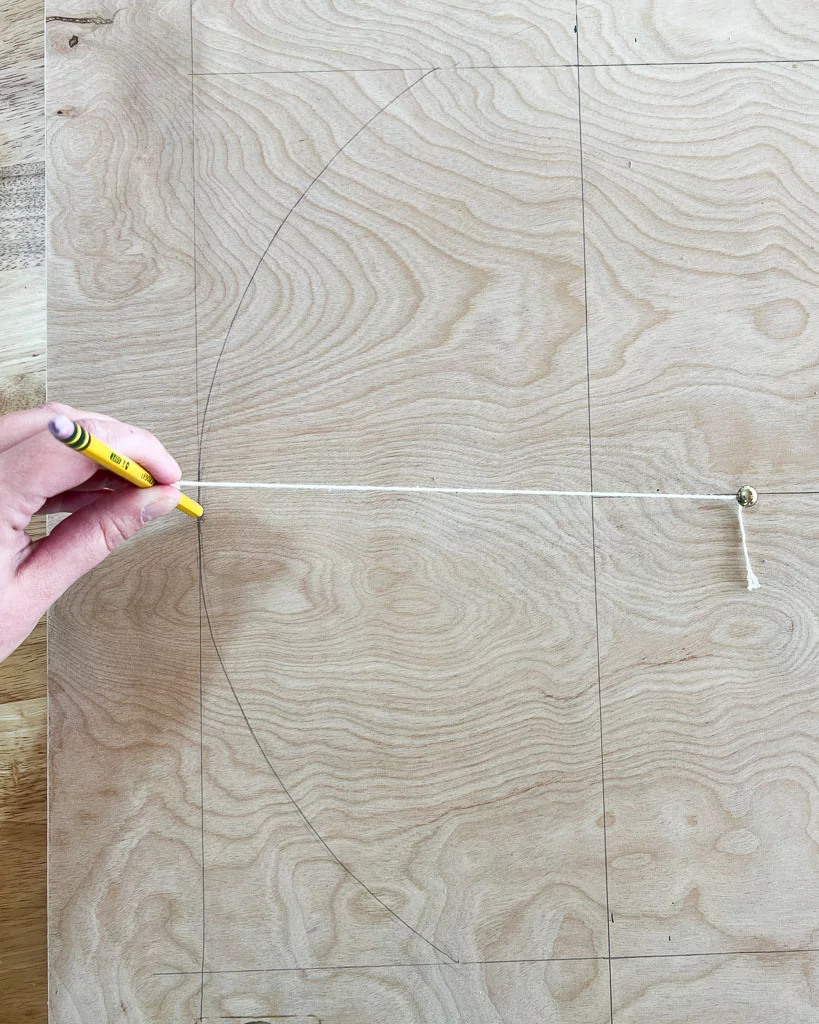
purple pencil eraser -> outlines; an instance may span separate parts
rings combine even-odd
[[[54,437],[63,441],[68,439],[74,432],[75,426],[72,420],[64,415],[57,415],[50,420],[48,424],[48,429]]]

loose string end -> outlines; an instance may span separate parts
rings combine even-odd
[[[747,544],[747,540],[743,515],[743,505],[738,503],[737,510],[741,542],[746,572],[747,590],[752,591],[760,588],[760,582],[753,570],[751,563]]]

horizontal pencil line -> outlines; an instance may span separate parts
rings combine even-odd
[[[767,955],[797,955],[807,953],[819,953],[819,946],[789,949],[751,949],[703,952],[644,954],[626,954],[622,955],[530,958],[513,959],[471,960],[455,962],[431,961],[410,963],[285,967],[249,969],[224,969],[204,970],[205,975],[265,973],[293,973],[313,971],[323,971],[327,972],[378,969],[410,969],[426,967],[439,967],[454,969],[460,966],[493,966],[547,963],[624,961],[648,959],[698,958]],[[168,971],[154,972],[153,976],[198,976],[203,972],[196,970],[186,971]]]
[[[324,971],[328,972],[375,969],[406,969],[431,966],[439,967],[456,966],[457,962],[439,961],[409,963],[388,963],[316,966],[280,967],[249,969],[218,969],[201,971],[174,971],[154,972],[154,976],[179,976],[198,975],[202,972],[206,975],[268,973],[280,973],[314,971]]]
[[[735,494],[687,494],[656,492],[631,492],[554,490],[519,488],[515,489],[403,485],[380,485],[297,483],[270,483],[246,481],[214,481],[180,480],[176,486],[191,488],[254,489],[280,491],[379,493],[520,496],[662,499],[710,501],[736,501]]]
[[[401,72],[443,70],[453,70],[456,66],[449,66],[444,69],[438,69],[433,66],[395,67],[388,66],[377,68],[323,69],[271,70],[242,71],[204,72],[193,72],[188,75],[192,77],[246,76],[260,75],[343,74]]]
[[[453,71],[555,68],[606,68],[714,66],[797,64],[811,64],[819,62],[819,58],[748,58],[683,61],[590,62],[586,63],[566,62],[497,65],[487,64],[400,67],[313,69],[277,70],[191,72],[190,77],[247,76],[268,75],[346,74],[423,71],[435,70],[439,72]]]
[[[819,490],[802,490],[800,491],[771,491],[757,492],[768,496],[814,496],[819,495]]]
[[[804,947],[806,948],[782,949],[751,949],[705,952],[671,953],[616,955],[611,957],[612,960],[628,960],[674,958],[694,958],[766,955],[795,955],[805,953],[819,953],[819,947]]]

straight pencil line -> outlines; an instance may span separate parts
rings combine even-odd
[[[242,968],[210,970],[205,971],[205,975],[240,974],[295,973],[310,971],[321,971],[326,972],[383,969],[411,969],[423,967],[454,967],[459,965],[454,961],[442,961],[438,960],[408,963],[376,963],[315,966],[279,967],[248,969]],[[153,976],[191,976],[198,975],[199,971],[167,971],[163,972],[154,972]]]
[[[205,837],[204,784],[204,698],[203,675],[203,592],[201,518],[197,522],[197,567],[199,583],[199,633],[198,640],[199,662],[199,767],[200,823],[201,892],[201,911],[202,917],[201,940],[200,989],[200,1018],[203,1014],[206,941],[206,882]]]
[[[201,902],[201,950],[199,996],[199,1018],[204,1016],[204,973],[206,950],[206,893],[204,785],[204,712],[203,689],[203,641],[201,521],[197,519],[197,552],[198,596],[198,679],[199,701],[199,779],[200,815]],[[195,84],[193,76],[194,58],[193,0],[189,0],[190,63],[191,75],[190,102],[191,143],[193,284],[194,334],[194,371],[196,434],[198,440],[200,427],[199,386],[198,299],[198,273],[196,187],[196,113]],[[201,474],[201,447],[197,459],[197,475]]]
[[[479,70],[503,70],[548,68],[606,68],[728,66],[794,64],[811,64],[819,62],[818,58],[746,58],[685,61],[622,61],[600,62],[554,62],[523,64],[506,64],[502,65],[488,64],[395,67],[389,66],[374,68],[336,68],[330,69],[310,68],[289,70],[275,69],[248,71],[228,71],[192,72],[191,77],[259,76],[268,75],[350,74],[424,71],[435,70],[443,72]]]
[[[323,69],[319,68],[309,69],[284,70],[278,69],[247,71],[193,72],[192,77],[250,76],[259,75],[276,75],[339,74],[376,73],[426,71],[437,70],[436,66],[420,66],[398,67],[386,66],[377,68]],[[447,70],[454,70],[456,65],[451,65]]]
[[[782,949],[749,949],[707,952],[669,953],[645,954],[615,955],[611,957],[611,961],[653,959],[696,958],[742,956],[767,955],[794,955],[819,952],[819,947],[803,947],[805,948]]]
[[[603,726],[602,678],[600,647],[600,638],[595,524],[592,412],[588,302],[588,272],[585,203],[584,157],[583,147],[579,4],[575,1],[575,35],[577,64],[576,71],[579,162],[584,311],[584,328],[587,386],[588,442],[591,538],[597,684],[602,818],[602,836],[604,860],[607,953],[610,1011],[610,1023],[614,1021],[613,1000],[613,987],[611,963],[611,920],[607,842],[607,826]]]
[[[770,496],[774,497],[781,496],[814,496],[819,495],[819,490],[804,490],[802,491],[758,491],[760,496]]]
[[[740,956],[766,956],[773,955],[792,956],[819,952],[819,946],[788,949],[750,949],[679,953],[633,954],[606,956],[553,957],[509,959],[469,960],[458,963],[435,961],[387,964],[388,963],[267,968],[249,969],[218,969],[205,971],[205,975],[288,973],[315,971],[327,972],[384,969],[408,969],[436,967],[452,970],[467,966],[493,966],[575,962],[613,962],[654,959],[707,958],[722,958]],[[154,977],[199,976],[199,970],[185,971],[165,971],[153,972]]]

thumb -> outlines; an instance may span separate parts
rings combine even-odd
[[[132,487],[105,495],[61,522],[47,537],[35,543],[18,571],[18,579],[43,612],[79,578],[97,565],[109,554],[147,523],[171,511],[179,501],[180,493],[174,486],[155,486],[143,489]]]

